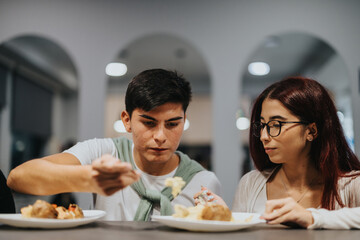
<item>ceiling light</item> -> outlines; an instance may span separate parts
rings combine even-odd
[[[119,133],[125,133],[127,132],[123,123],[121,120],[117,120],[117,122],[116,120],[113,126],[115,131]]]
[[[248,118],[244,117],[241,117],[236,120],[236,125],[239,130],[245,130],[249,128],[250,126],[250,122]]]
[[[109,63],[106,67],[105,71],[107,75],[116,77],[125,75],[127,71],[127,67],[126,65],[122,63],[118,63],[114,62],[115,63]]]
[[[339,119],[340,123],[343,123],[345,118],[344,115],[341,111],[337,111],[337,115]]]
[[[189,123],[188,119],[185,119],[184,127],[184,131],[186,131],[190,126],[190,121]]]
[[[263,62],[253,62],[248,65],[248,69],[249,73],[253,75],[260,76],[267,75],[270,71],[270,67],[267,63]]]

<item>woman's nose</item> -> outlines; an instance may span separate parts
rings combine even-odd
[[[270,136],[267,130],[266,126],[261,130],[260,131],[260,140],[263,141],[269,140]]]

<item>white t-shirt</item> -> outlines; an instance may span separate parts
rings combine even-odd
[[[132,221],[134,217],[141,199],[137,193],[129,186],[110,196],[97,195],[95,201],[95,208],[97,209],[106,211],[105,220],[115,220]],[[82,165],[90,165],[95,160],[105,154],[110,154],[115,157],[119,157],[117,150],[111,138],[106,138],[104,139],[93,139],[78,143],[74,146],[64,152],[72,154],[79,160]],[[174,207],[175,204],[181,204],[185,206],[192,206],[195,204],[193,198],[194,194],[200,191],[202,186],[209,188],[216,194],[221,195],[221,186],[219,181],[213,172],[207,171],[201,171],[195,175],[192,179],[182,191],[171,203]],[[141,173],[141,178],[145,187],[146,188],[161,191],[165,186],[165,179],[174,176],[176,169],[168,174],[160,176],[154,176],[146,173],[137,168]],[[155,206],[152,215],[160,215],[160,206]]]

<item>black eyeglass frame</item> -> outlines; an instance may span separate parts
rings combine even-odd
[[[280,135],[281,134],[281,130],[283,125],[289,123],[297,123],[307,125],[309,124],[309,122],[303,121],[285,121],[275,120],[271,120],[266,123],[258,122],[253,122],[252,125],[254,129],[253,134],[255,137],[259,137],[261,136],[261,132],[265,127],[266,126],[267,133],[272,137],[276,137]],[[270,134],[270,130],[271,126],[269,126],[270,121],[271,122],[278,122],[279,124],[279,130],[278,134],[273,136],[274,135]],[[256,135],[257,131],[259,133],[258,136]],[[255,129],[259,128],[260,126],[260,128],[258,131]]]

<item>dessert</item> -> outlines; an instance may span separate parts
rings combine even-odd
[[[59,206],[55,208],[58,213],[58,219],[70,219],[79,218],[83,218],[83,214],[82,210],[78,205],[74,204],[70,204],[69,208],[67,210],[65,207],[61,206]]]
[[[180,193],[182,189],[185,185],[185,181],[180,177],[176,177],[172,178],[167,178],[165,181],[165,185],[172,188],[172,194],[174,198]]]
[[[227,221],[232,221],[232,214],[229,208],[226,206],[214,203],[206,203],[205,205],[201,204],[196,205],[198,206],[190,207],[186,208],[185,206],[181,205],[175,205],[174,210],[176,211],[175,212],[172,217],[181,218],[182,218],[194,220],[204,220]]]
[[[54,207],[49,203],[45,201],[41,200],[37,200],[33,205],[30,205],[21,209],[22,216],[28,218],[32,217],[39,218],[49,218],[56,219],[58,215],[58,213]]]

